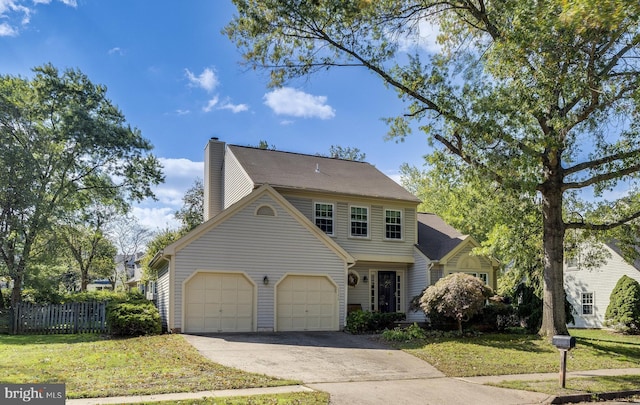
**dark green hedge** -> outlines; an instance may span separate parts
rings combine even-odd
[[[112,335],[117,336],[131,336],[152,335],[161,333],[161,321],[159,313],[157,309],[153,303],[149,301],[137,301],[135,302],[118,302],[110,303],[107,307],[107,324]]]
[[[391,329],[394,327],[396,322],[406,319],[406,314],[397,312],[393,313],[384,313],[364,311],[355,311],[348,314],[346,322],[345,330],[353,334],[372,333],[376,333],[386,329]]]

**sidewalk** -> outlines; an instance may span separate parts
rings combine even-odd
[[[347,391],[352,394],[371,390],[371,384],[382,390],[389,389],[394,385],[402,389],[403,384],[418,384],[428,390],[432,389],[435,391],[442,390],[449,393],[457,387],[449,385],[457,381],[481,386],[488,383],[498,383],[509,380],[546,380],[558,378],[558,373],[538,373],[536,374],[527,374],[469,377],[455,377],[421,378],[408,380],[344,382],[340,383],[310,384],[320,390],[331,391],[331,389],[322,389],[335,386],[344,385],[338,392]],[[193,393],[176,393],[119,397],[72,399],[66,401],[67,405],[127,404],[134,403],[179,400],[200,399],[204,397],[225,397],[288,393],[293,392],[310,392],[315,390],[303,385],[288,386],[195,392]],[[567,372],[567,378],[576,377],[640,375],[640,368],[630,368],[628,369],[608,369]],[[534,404],[539,403],[548,403],[545,398],[549,399],[549,395],[537,393],[528,393],[521,391],[523,401],[518,403]],[[495,395],[490,402],[494,404],[501,404],[500,392],[512,391],[514,393],[519,391],[494,388],[498,390],[488,396]],[[346,403],[353,404],[354,399],[332,397],[332,402],[337,404]],[[432,403],[441,404],[447,402],[443,397]],[[472,395],[478,395],[477,388],[470,391]],[[482,403],[489,402],[483,400],[478,396],[474,398]],[[397,403],[404,403],[400,397],[396,397]],[[385,403],[385,399],[379,403]],[[421,396],[425,400],[427,397]]]
[[[559,379],[559,373],[536,373],[534,374],[525,374],[505,375],[491,376],[469,377],[451,377],[461,380],[478,384],[495,383],[499,383],[503,381],[529,381],[542,380]],[[613,376],[636,375],[640,375],[640,368],[627,368],[623,369],[607,369],[580,371],[567,372],[566,378],[577,377]]]
[[[222,397],[245,396],[268,394],[276,394],[296,392],[310,392],[314,390],[301,385],[238,389],[210,391],[174,393],[132,396],[93,398],[71,399],[66,400],[66,405],[87,405],[110,404],[122,404],[148,402],[169,401],[196,399],[200,399],[204,397]]]

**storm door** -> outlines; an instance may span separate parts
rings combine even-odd
[[[377,297],[378,303],[377,308],[379,312],[385,313],[398,311],[397,304],[399,293],[397,283],[396,271],[378,271],[378,281]]]

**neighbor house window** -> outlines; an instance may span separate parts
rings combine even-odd
[[[350,235],[354,237],[368,237],[368,207],[360,207],[352,206],[350,210],[351,214],[350,218]]]
[[[482,280],[485,285],[488,285],[488,273],[479,273],[475,276],[477,277],[481,280]]]
[[[582,315],[593,315],[594,294],[591,292],[587,293],[582,293],[582,300],[581,298],[582,306]]]
[[[385,239],[394,239],[398,240],[402,239],[402,216],[400,210],[385,210]]]
[[[334,235],[334,205],[329,203],[315,203],[315,212],[314,217],[316,226],[317,226],[328,235]]]

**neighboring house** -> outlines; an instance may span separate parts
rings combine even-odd
[[[107,279],[97,279],[99,280],[94,280],[90,283],[87,286],[87,291],[95,291],[108,290],[112,290],[113,288],[111,281]]]
[[[407,311],[410,300],[427,286],[448,273],[462,271],[477,275],[495,288],[496,263],[468,254],[477,242],[458,233],[434,215],[417,213],[418,199],[368,163],[277,151],[229,145],[212,138],[205,149],[204,223],[157,254],[149,265],[158,270],[156,300],[165,328],[174,332],[295,331],[335,331],[343,328],[348,310],[358,309],[383,312],[407,312],[410,320],[424,320],[424,313]]]
[[[620,251],[614,243],[604,245],[604,249],[611,255],[605,263],[595,268],[587,267],[581,264],[580,256],[565,263],[564,274],[564,283],[568,301],[573,305],[575,322],[569,326],[579,328],[603,328],[606,311],[610,301],[610,296],[614,288],[621,277],[626,275],[640,282],[640,260],[631,265],[624,259]]]
[[[144,256],[144,252],[139,252],[133,255],[117,255],[119,256],[118,260],[123,269],[126,274],[126,288],[128,291],[137,290],[144,293],[144,284],[141,283],[143,272],[141,260]]]

